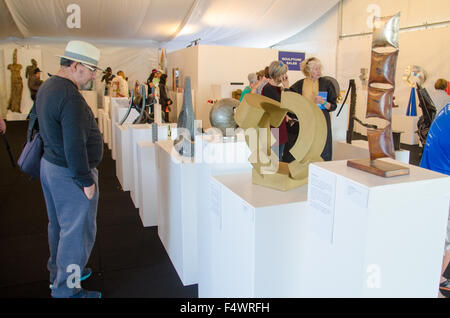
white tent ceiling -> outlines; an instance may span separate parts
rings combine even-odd
[[[268,47],[294,35],[307,27],[334,6],[340,0],[322,0],[318,1],[300,0],[125,0],[0,0],[0,41],[12,38],[37,39],[44,40],[92,39],[117,43],[140,43],[157,47],[165,47],[171,50],[185,47],[191,42],[199,38],[201,44],[254,47]],[[80,28],[68,28],[67,21],[73,12],[67,9],[72,3],[80,7]]]

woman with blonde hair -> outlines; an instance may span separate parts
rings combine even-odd
[[[283,62],[277,61],[273,61],[269,66],[268,71],[271,81],[268,82],[262,89],[261,95],[271,98],[279,102],[281,101],[281,93],[283,89],[287,89],[289,87],[289,83],[287,74],[288,68]],[[286,120],[283,120],[279,127],[278,134],[277,143],[273,147],[278,147],[278,156],[280,161],[284,161],[282,159],[285,145],[288,141],[288,137],[286,125]],[[277,134],[273,133],[276,137]]]
[[[335,110],[337,107],[336,101],[337,97],[337,93],[331,81],[322,77],[322,65],[319,59],[314,57],[312,57],[305,60],[301,63],[301,70],[307,78],[298,81],[291,86],[289,90],[300,94],[314,103],[321,109],[325,117],[327,125],[327,139],[321,156],[324,161],[330,161],[332,158],[332,138],[330,112]],[[288,150],[295,144],[298,134],[298,122],[295,122],[289,129],[291,133],[288,144],[285,151],[287,163],[294,159]]]

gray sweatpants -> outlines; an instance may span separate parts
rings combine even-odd
[[[99,195],[98,180],[98,172],[95,168],[90,171],[95,182],[96,188],[94,197],[89,201],[85,195],[82,188],[75,183],[68,168],[55,165],[42,158],[41,163],[41,183],[46,203],[49,222],[48,227],[48,235],[50,254],[48,269],[50,273],[50,280],[53,284],[52,297],[68,297],[80,292],[74,277],[77,273],[75,268],[79,268],[79,273],[83,273],[93,247],[96,235],[96,225],[97,207]]]

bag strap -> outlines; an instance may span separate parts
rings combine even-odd
[[[32,137],[34,134],[34,133],[39,131],[39,126],[37,114],[35,104],[34,102],[33,105],[30,111],[29,116],[29,122],[27,132],[27,141],[31,141]]]

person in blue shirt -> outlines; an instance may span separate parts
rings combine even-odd
[[[420,165],[421,167],[448,175],[450,175],[450,140],[449,136],[450,130],[450,103],[448,103],[437,115],[430,128],[428,133]],[[450,281],[446,278],[443,275],[450,262],[450,208],[449,210],[449,219],[447,227],[447,235],[445,245],[445,251],[441,274],[440,287],[439,297],[444,297],[441,291],[450,292]]]

